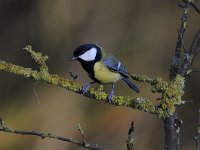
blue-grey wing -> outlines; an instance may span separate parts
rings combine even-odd
[[[126,76],[128,76],[128,71],[127,70],[122,63],[113,56],[111,54],[109,55],[105,58],[103,60],[104,64],[110,69],[114,71],[118,72],[123,75]]]

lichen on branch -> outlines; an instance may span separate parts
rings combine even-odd
[[[159,105],[155,106],[153,102],[146,98],[142,97],[118,96],[114,96],[111,105],[118,106],[122,106],[140,110],[152,114],[156,114],[159,118],[164,118],[171,115],[175,110],[175,105],[182,104],[181,98],[183,94],[183,86],[179,86],[184,84],[184,80],[181,76],[177,76],[177,78],[169,83],[164,81],[160,78],[156,79],[152,79],[145,75],[131,75],[133,79],[139,81],[137,82],[142,82],[150,84],[152,86],[153,92],[157,92],[162,94],[161,100]],[[81,90],[82,86],[78,83],[74,81],[69,80],[54,74],[50,74],[48,71],[48,67],[46,63],[48,56],[44,56],[39,52],[35,52],[30,45],[24,48],[32,57],[35,62],[39,64],[40,70],[35,70],[31,68],[27,68],[17,65],[0,60],[0,70],[7,72],[27,78],[31,78],[38,81],[43,81],[52,85],[61,87],[73,92],[81,94]],[[102,87],[97,89],[92,88],[88,90],[88,92],[84,96],[108,103],[108,94],[103,91],[103,86],[99,86]]]

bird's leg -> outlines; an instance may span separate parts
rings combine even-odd
[[[111,103],[114,95],[114,82],[112,85],[112,89],[108,96],[109,103]]]
[[[82,86],[81,91],[81,92],[83,95],[86,94],[91,84],[96,83],[94,82],[89,82],[91,83],[87,83]]]

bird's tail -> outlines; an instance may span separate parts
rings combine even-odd
[[[139,93],[140,92],[138,87],[133,83],[126,77],[123,77],[122,80],[132,89]]]

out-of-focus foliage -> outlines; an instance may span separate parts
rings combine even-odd
[[[96,43],[109,50],[124,63],[130,72],[137,74],[146,74],[153,77],[160,77],[167,80],[168,76],[171,58],[174,52],[178,28],[180,23],[180,17],[182,10],[176,5],[178,1],[170,0],[161,1],[155,0],[146,0],[142,1],[134,0],[102,0],[100,1],[87,0],[0,0],[0,59],[4,60],[25,66],[38,67],[28,55],[21,50],[25,45],[30,44],[36,49],[49,56],[48,64],[50,72],[58,74],[64,77],[70,78],[69,71],[79,75],[77,81],[84,83],[90,80],[82,69],[78,63],[71,63],[67,61],[72,54],[74,48],[83,43]],[[139,150],[149,149],[163,149],[164,145],[164,139],[162,123],[159,119],[151,115],[125,108],[118,108],[94,101],[88,100],[80,95],[66,91],[57,87],[53,87],[46,84],[24,79],[4,72],[0,72],[0,115],[11,127],[15,128],[46,131],[50,131],[64,136],[79,137],[76,125],[79,122],[83,128],[89,143],[96,143],[107,149],[121,150],[126,148],[126,142],[128,129],[132,120],[135,122],[135,148]],[[195,148],[193,137],[196,132],[198,109],[200,102],[200,74],[193,74],[186,84],[184,100],[194,100],[194,102],[185,105],[179,108],[180,116],[184,123],[181,132],[181,149],[186,150]],[[9,135],[4,133],[0,133],[0,149],[9,150],[23,150],[27,149],[34,150],[42,150],[65,149],[72,150],[80,148],[71,144],[50,140],[42,140],[36,137]],[[190,21],[185,40],[185,46],[189,47],[194,35],[200,24],[200,17],[195,11],[191,11]],[[116,93],[122,95],[137,95],[120,82],[116,86]],[[148,86],[137,84],[141,89],[141,95],[152,98],[156,98],[151,93]],[[194,69],[200,70],[200,62],[198,58],[194,65]],[[34,91],[36,91],[39,97],[38,100]]]

